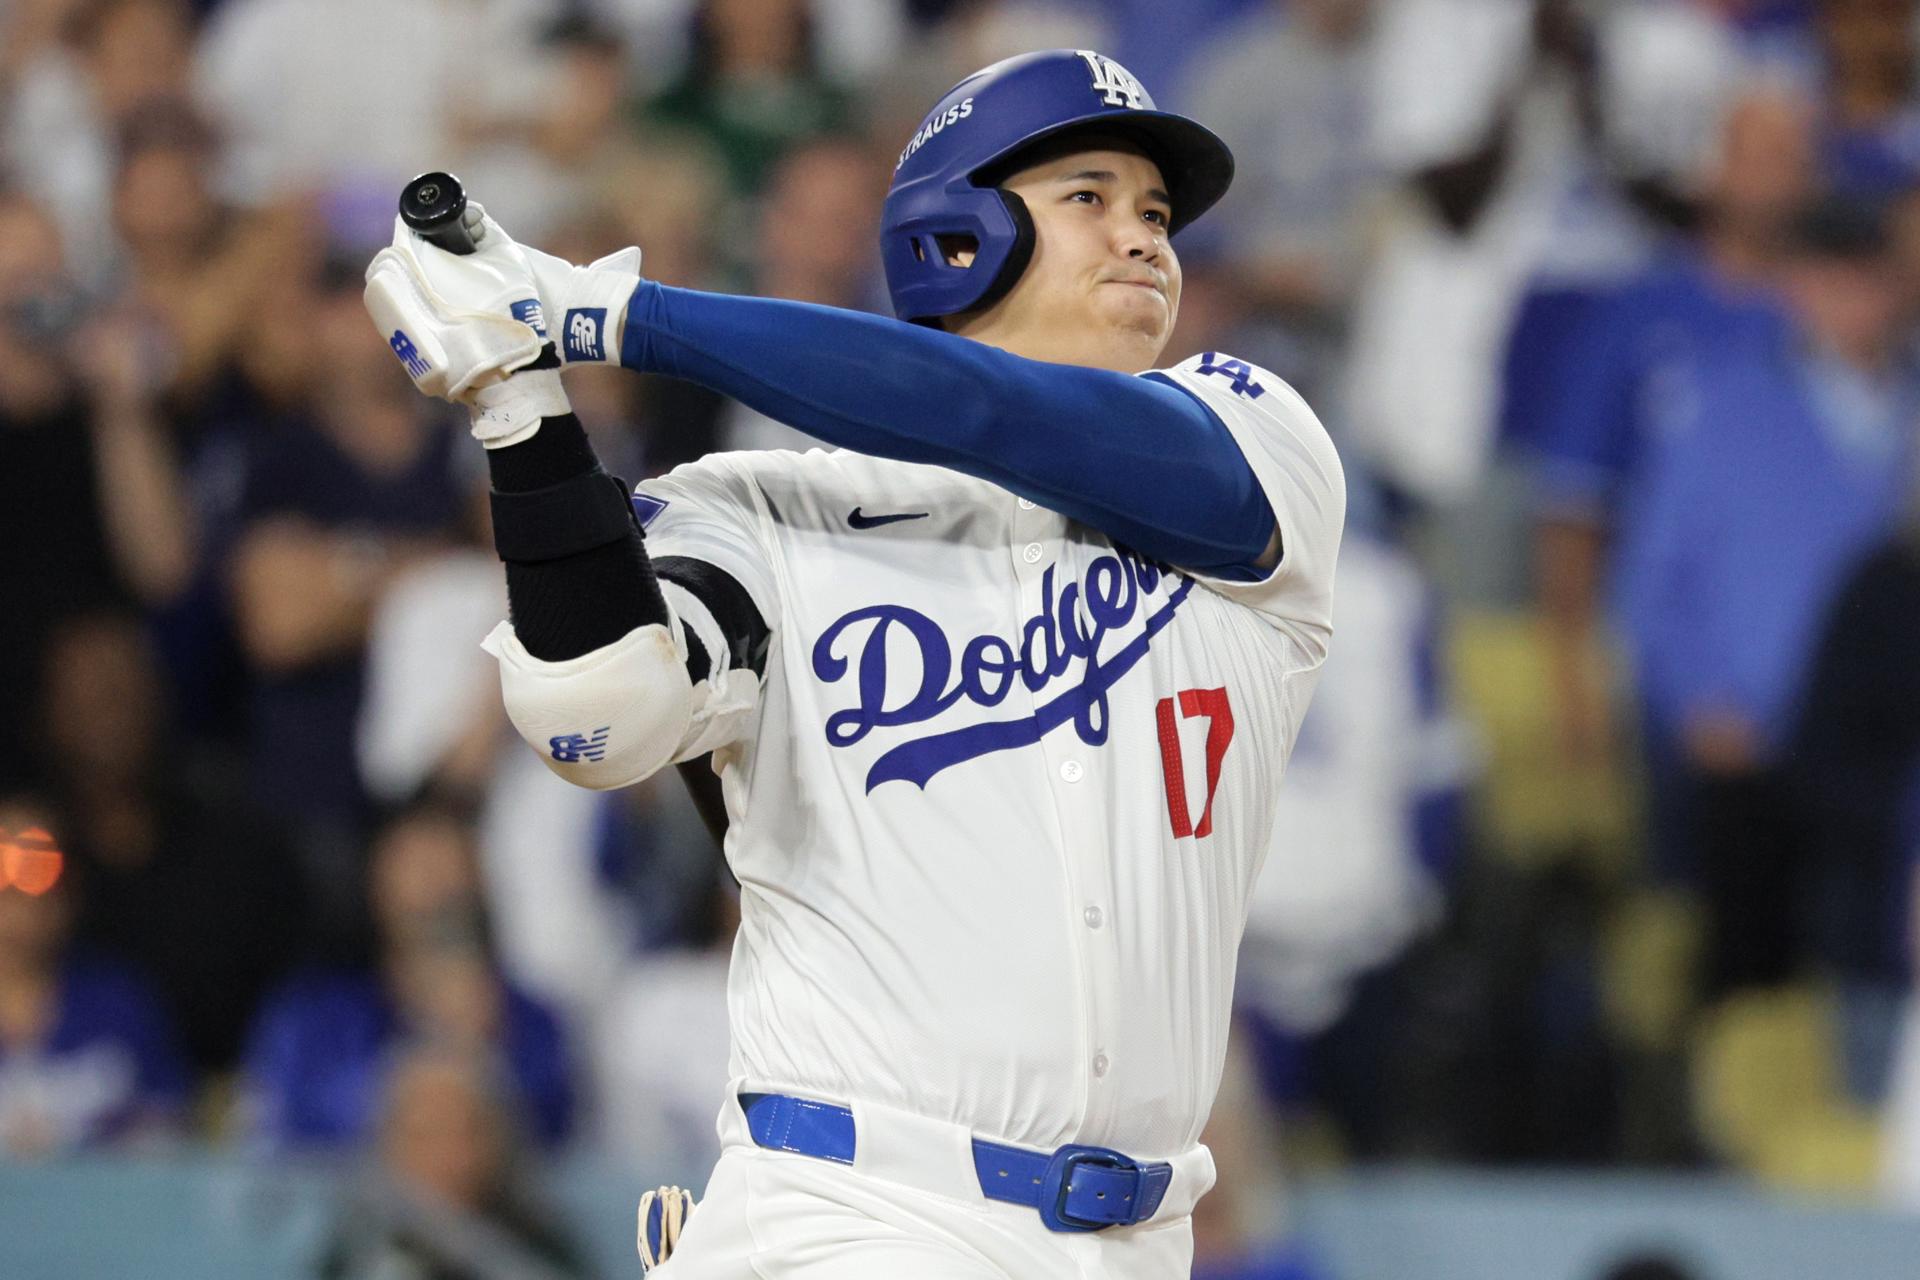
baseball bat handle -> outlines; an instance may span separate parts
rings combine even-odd
[[[424,239],[451,253],[465,255],[473,253],[476,247],[471,231],[465,219],[468,203],[464,188],[457,176],[442,170],[420,174],[407,184],[400,196],[399,213],[403,223]]]

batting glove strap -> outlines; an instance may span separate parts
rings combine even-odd
[[[530,439],[538,430],[542,419],[562,416],[572,412],[557,369],[542,369],[537,362],[501,382],[477,389],[468,397],[472,433],[489,449],[505,447]],[[545,349],[550,354],[554,348],[549,343]]]
[[[582,267],[527,246],[520,246],[537,282],[562,359],[568,364],[619,363],[628,300],[640,283],[641,250],[632,246]]]

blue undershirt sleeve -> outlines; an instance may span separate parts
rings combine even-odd
[[[1027,359],[955,335],[878,316],[810,304],[683,290],[643,280],[629,302],[620,361],[631,370],[669,374],[703,385],[831,444],[879,457],[944,466],[983,479],[1098,530],[1135,550],[1184,568],[1213,573],[1244,571],[1264,553],[1276,527],[1274,513],[1243,453],[1214,411],[1175,385],[1125,374]]]

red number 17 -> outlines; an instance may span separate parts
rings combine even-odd
[[[1175,711],[1175,697],[1160,699],[1156,712],[1169,812],[1174,838],[1205,837],[1211,834],[1211,811],[1223,759],[1234,732],[1234,721],[1226,688],[1190,689],[1178,693],[1179,712],[1184,719],[1205,716],[1210,721],[1205,744],[1206,798],[1197,828],[1190,819]]]

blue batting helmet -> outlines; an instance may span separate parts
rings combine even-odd
[[[962,80],[937,103],[900,155],[882,217],[881,250],[894,310],[903,319],[925,321],[990,304],[1011,288],[1030,261],[1034,243],[1033,224],[1021,198],[991,185],[1013,160],[1039,142],[1077,131],[1113,134],[1135,142],[1161,168],[1172,200],[1171,229],[1177,231],[1214,204],[1229,186],[1235,165],[1228,147],[1214,133],[1188,118],[1158,110],[1141,82],[1116,61],[1089,50],[1050,50],[1008,58]],[[968,267],[949,264],[943,237],[972,243],[976,255]]]

